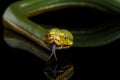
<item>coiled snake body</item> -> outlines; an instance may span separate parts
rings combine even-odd
[[[53,29],[49,29],[49,27],[46,29],[43,25],[39,25],[36,23],[35,23],[28,19],[30,17],[40,14],[50,11],[64,8],[68,7],[81,6],[85,6],[94,7],[97,9],[102,10],[108,12],[111,10],[115,12],[120,13],[120,0],[25,0],[17,2],[16,2],[10,5],[6,10],[3,16],[3,21],[5,26],[12,31],[14,31],[14,32],[24,36],[33,41],[39,45],[46,49],[51,50],[51,45],[55,43],[57,45],[57,49],[66,49],[72,46],[73,47],[88,47],[104,45],[113,41],[119,38],[120,38],[120,25],[118,25],[118,24],[111,27],[110,27],[107,25],[101,25],[105,27],[98,28],[100,29],[86,30],[88,31],[76,30],[62,29],[58,29],[57,26],[52,28]],[[16,39],[8,35],[8,32],[5,32],[5,39],[8,44],[15,47],[16,46],[18,46],[17,43],[11,42]],[[44,60],[47,61],[48,59],[48,54],[44,53],[43,54],[39,54],[36,52],[32,52],[39,56]],[[38,51],[38,48],[36,48],[35,51]],[[27,43],[26,41],[24,44]],[[29,48],[28,51],[30,51]],[[14,40],[9,40],[12,39]]]

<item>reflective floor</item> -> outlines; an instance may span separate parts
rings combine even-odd
[[[114,79],[118,77],[119,67],[119,57],[120,49],[119,51],[120,45],[120,40],[118,40],[108,45],[99,47],[89,48],[72,48],[68,50],[64,51],[62,51],[58,52],[57,56],[62,56],[71,61],[74,67],[74,73],[70,80],[74,80],[97,79],[104,79],[102,78],[109,79]],[[46,65],[46,62],[43,61],[34,55],[28,52],[20,50],[16,50],[9,47],[5,44],[3,44],[1,50],[4,52],[0,52],[1,53],[2,65],[1,63],[2,71],[2,75],[6,76],[4,78],[4,79],[8,77],[9,77],[9,79],[26,79],[43,80],[47,80],[47,79],[44,73],[44,69]]]

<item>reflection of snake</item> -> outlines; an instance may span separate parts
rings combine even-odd
[[[111,27],[107,26],[109,25],[100,26],[100,27],[96,29],[84,30],[85,31],[79,30],[69,30],[69,31],[62,29],[52,28],[54,29],[45,28],[41,25],[39,25],[26,18],[30,17],[35,16],[35,15],[43,13],[54,10],[61,9],[66,7],[83,6],[95,7],[100,10],[107,11],[109,12],[109,10],[120,13],[120,0],[25,0],[23,1],[22,1],[14,3],[7,8],[3,16],[3,19],[5,26],[14,31],[21,34],[35,42],[41,46],[45,48],[50,50],[50,46],[55,42],[57,45],[57,49],[65,48],[69,48],[73,43],[74,48],[75,47],[97,46],[106,44],[115,40],[120,37],[120,26],[117,25],[117,24]],[[74,37],[74,42],[72,42],[73,40],[72,33]],[[8,39],[7,37],[6,39]],[[49,43],[50,45],[48,45]]]
[[[52,58],[48,61],[49,57],[48,57],[50,53],[50,51],[46,50],[38,45],[39,44],[34,44],[34,42],[24,38],[25,37],[23,37],[19,35],[13,33],[15,32],[10,32],[9,30],[5,30],[4,34],[4,38],[5,40],[11,47],[23,49],[33,53],[40,58],[48,63],[50,63],[50,65],[47,65],[45,68],[44,72],[48,78],[50,80],[62,80],[69,79],[72,75],[74,71],[73,66],[70,61],[67,60],[62,57],[64,56],[60,57],[59,55],[60,59],[57,60],[57,61]],[[56,73],[53,72],[52,73],[50,68],[52,65],[54,69],[55,66],[53,64],[57,65],[58,66],[57,68],[57,72],[56,76],[51,76]]]

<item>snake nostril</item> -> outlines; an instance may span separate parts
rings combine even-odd
[[[55,40],[59,42],[60,40],[61,39],[57,37],[53,40]]]
[[[48,41],[52,41],[54,39],[48,39]]]
[[[54,39],[59,42],[61,40],[58,39]]]

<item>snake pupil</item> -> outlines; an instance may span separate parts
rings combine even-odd
[[[66,35],[64,35],[65,40],[66,39]]]

